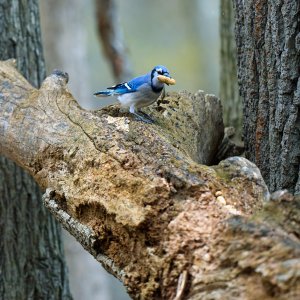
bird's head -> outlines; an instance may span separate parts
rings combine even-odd
[[[160,88],[158,87],[163,87],[164,83],[168,85],[173,85],[176,83],[175,79],[174,79],[171,77],[167,68],[161,65],[157,65],[159,66],[154,67],[152,71],[151,72],[151,84],[155,87]]]

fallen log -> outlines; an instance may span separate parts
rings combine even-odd
[[[81,109],[67,88],[68,75],[57,70],[45,80],[39,90],[32,87],[15,69],[14,61],[0,62],[0,153],[13,160],[29,172],[46,192],[43,198],[45,204],[64,227],[111,273],[123,282],[132,298],[137,299],[257,299],[296,299],[300,297],[300,285],[299,200],[284,192],[270,195],[257,167],[242,157],[228,158],[215,165],[218,148],[222,141],[224,132],[220,101],[215,97],[200,91],[195,94],[185,92],[168,94],[147,110],[155,120],[155,124],[151,125],[135,121],[131,116],[120,111],[119,106],[111,106],[98,111],[88,111]]]

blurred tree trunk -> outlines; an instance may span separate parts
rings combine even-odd
[[[60,226],[44,207],[41,200],[41,193],[37,185],[29,175],[11,161],[0,157],[0,251],[1,255],[0,263],[1,274],[0,279],[0,299],[71,299],[69,291],[67,273],[63,256]],[[39,22],[39,15],[37,1],[33,0],[22,1],[15,0],[11,1],[2,1],[0,5],[0,15],[5,17],[0,19],[0,31],[1,35],[0,46],[0,59],[16,58],[19,69],[28,80],[35,86],[39,86],[45,75],[45,70],[42,49]]]
[[[300,152],[300,71],[299,67],[300,63],[300,5],[299,0],[274,1],[260,0],[252,0],[248,1],[234,0],[236,23],[235,29],[237,48],[240,92],[244,100],[244,133],[246,152],[246,156],[258,165],[271,191],[279,189],[286,189],[295,193],[300,193],[300,178],[299,174]]]
[[[117,12],[116,1],[114,0],[95,0],[99,38],[105,55],[111,66],[112,71],[116,82],[122,82],[130,79],[132,75],[132,71],[131,66],[127,53],[127,49],[124,40]]]
[[[236,137],[240,140],[242,132],[242,100],[240,96],[239,97],[237,74],[236,47],[234,36],[234,19],[233,4],[231,1],[221,0],[220,13],[220,38],[221,42],[220,59],[221,57],[220,95],[223,105],[223,117],[225,126],[232,126],[236,129]]]
[[[70,89],[72,93],[80,102],[81,106],[88,107],[88,98],[91,94],[91,75],[88,68],[89,55],[88,50],[88,33],[86,28],[87,24],[85,23],[86,17],[87,4],[81,0],[67,0],[61,1],[57,0],[45,1],[40,0],[40,9],[42,30],[44,27],[43,36],[44,53],[46,60],[46,67],[47,73],[51,73],[55,69],[65,70],[74,80],[70,82]],[[75,80],[79,73],[84,80]]]

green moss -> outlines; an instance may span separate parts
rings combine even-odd
[[[217,176],[218,177],[222,179],[227,183],[230,183],[232,177],[231,177],[229,172],[218,166],[212,166],[211,169],[212,167],[215,171]]]

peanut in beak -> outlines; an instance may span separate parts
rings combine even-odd
[[[167,77],[163,75],[158,75],[157,78],[159,81],[165,83],[169,85],[175,85],[176,82],[175,79]]]

